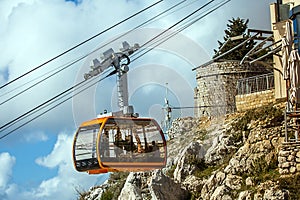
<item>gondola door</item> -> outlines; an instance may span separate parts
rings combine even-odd
[[[97,151],[97,140],[101,125],[102,124],[97,121],[93,122],[95,123],[89,123],[86,125],[81,125],[77,131],[74,138],[73,145],[73,159],[75,167],[77,171],[86,171],[98,169],[100,168],[98,160]]]

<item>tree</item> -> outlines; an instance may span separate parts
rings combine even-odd
[[[245,20],[238,17],[239,18],[232,18],[227,25],[227,29],[223,31],[225,32],[225,34],[224,38],[223,36],[224,42],[217,41],[219,45],[218,50],[214,49],[215,55],[213,56],[214,58],[226,52],[241,43],[249,38],[250,36],[246,34],[246,31],[248,27],[248,25],[249,19]],[[247,42],[239,48],[235,50],[221,58],[221,59],[234,60],[241,60],[246,54],[249,51],[253,48],[255,44],[254,40],[250,40]],[[241,39],[235,40],[228,40],[231,38],[236,36],[240,36],[241,35],[245,36]],[[223,44],[227,41],[228,41],[225,45]]]

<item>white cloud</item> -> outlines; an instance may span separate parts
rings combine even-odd
[[[46,167],[51,168],[58,167],[58,173],[55,177],[42,181],[38,187],[33,189],[29,192],[23,194],[29,196],[33,199],[48,199],[50,200],[55,199],[58,197],[61,199],[73,199],[77,196],[75,189],[78,187],[83,188],[86,190],[90,187],[98,183],[108,175],[102,175],[92,176],[85,173],[80,173],[75,171],[73,164],[72,157],[72,148],[73,136],[68,135],[65,133],[60,133],[57,140],[51,153],[45,156],[36,159],[36,163],[40,165]]]
[[[8,152],[3,152],[5,153],[0,153],[0,161],[1,165],[0,172],[0,198],[5,197],[6,197],[8,193],[12,190],[13,187],[14,186],[9,183],[11,179],[13,170],[13,167],[16,161],[15,157],[11,156]]]
[[[73,141],[72,137],[69,136],[65,134],[59,134],[58,137],[57,142],[56,142],[52,151],[50,154],[44,157],[40,157],[36,159],[36,163],[42,166],[51,168],[56,167],[60,165],[68,164],[70,162],[72,146],[72,141]]]
[[[25,137],[24,135],[26,141],[29,142],[44,142],[48,140],[48,136],[43,132],[40,131],[36,132],[30,132],[26,134],[25,133]]]
[[[18,6],[18,4],[20,4],[24,2],[24,0],[3,0],[1,1],[0,14],[0,18],[1,22],[6,21],[9,16],[12,12],[14,8]],[[27,0],[27,3],[29,3],[33,1]]]
[[[12,169],[16,159],[8,153],[1,153],[0,156],[1,169],[0,178],[0,199],[7,200],[15,200],[13,199],[25,200],[29,199],[34,200],[45,199],[43,200],[64,199],[76,199],[77,195],[76,189],[80,188],[80,190],[88,190],[92,186],[103,183],[108,176],[108,174],[102,175],[89,175],[86,173],[80,173],[75,170],[72,160],[72,143],[73,137],[65,133],[60,133],[54,146],[51,152],[47,155],[36,159],[36,163],[42,167],[51,168],[58,168],[58,173],[54,176],[41,182],[37,187],[29,188],[23,188],[13,183],[11,177],[13,176]]]

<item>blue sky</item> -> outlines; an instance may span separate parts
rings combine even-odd
[[[83,121],[93,118],[105,109],[116,110],[116,79],[111,77],[66,103],[18,130],[0,141],[0,199],[57,199],[58,194],[62,199],[74,199],[76,195],[75,188],[86,190],[90,187],[101,183],[106,179],[107,175],[90,176],[84,173],[77,173],[72,166],[71,151],[73,135],[78,125]],[[68,1],[60,0],[0,0],[0,44],[1,48],[0,61],[0,86],[69,48],[155,2],[154,0],[149,1],[133,0],[129,1],[89,0]],[[191,69],[207,61],[212,55],[213,49],[218,47],[217,40],[222,40],[227,21],[233,17],[250,18],[249,28],[270,30],[269,13],[269,4],[274,1],[268,0],[233,0],[217,11],[198,22],[155,50],[130,64],[129,79],[130,102],[142,116],[150,116],[156,118],[159,124],[163,117],[162,108],[164,104],[165,90],[165,83],[168,83],[169,95],[172,106],[193,106],[193,90],[196,85],[195,74]],[[27,92],[0,106],[0,125],[4,124],[50,98],[83,79],[83,74],[89,70],[89,62],[111,46],[117,51],[122,41],[127,40],[130,44],[137,43],[141,44],[176,22],[205,2],[199,0],[187,7],[166,17],[160,19],[114,42],[61,73]],[[83,46],[1,90],[0,95],[1,102],[20,90],[23,85],[52,70],[97,48],[108,41],[127,31],[179,1],[165,0],[156,7],[100,36]],[[174,113],[175,116],[189,116],[194,113],[190,110]],[[188,0],[186,4],[194,1]],[[0,132],[0,136],[6,133]]]

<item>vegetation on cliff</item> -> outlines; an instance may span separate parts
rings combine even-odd
[[[115,173],[111,174],[111,178],[105,186],[102,186],[102,192],[100,196],[87,197],[82,199],[122,199],[126,198],[139,199],[168,199],[172,194],[172,199],[282,199],[300,199],[300,193],[298,190],[300,183],[300,174],[296,173],[291,175],[280,175],[278,165],[278,153],[282,144],[284,136],[283,110],[284,104],[271,105],[247,111],[247,112],[231,114],[217,119],[207,119],[209,118],[195,119],[190,118],[182,119],[178,119],[174,121],[174,128],[170,130],[170,135],[172,139],[168,142],[168,163],[165,169],[152,172],[131,173],[127,178],[127,174]],[[90,191],[87,193],[91,194],[94,192]]]

